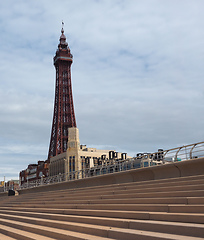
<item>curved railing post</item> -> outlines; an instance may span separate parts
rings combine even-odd
[[[176,152],[174,161],[177,161],[178,154],[179,152],[184,146],[180,147],[179,147],[177,152]]]
[[[195,144],[194,144],[190,151],[190,152],[189,156],[190,154],[190,159],[194,158],[192,156],[193,149],[196,147],[197,143]]]

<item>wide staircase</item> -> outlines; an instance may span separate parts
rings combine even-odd
[[[17,196],[4,196],[0,198],[0,240],[19,239],[36,239],[40,240],[63,239],[97,239],[101,240],[110,239],[134,240],[153,239],[180,239],[184,240],[197,239],[204,239],[204,175],[192,176],[145,181],[77,188],[21,194]]]

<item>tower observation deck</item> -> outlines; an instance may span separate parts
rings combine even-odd
[[[59,41],[58,48],[54,57],[54,65],[56,69],[56,74],[55,97],[53,117],[53,120],[51,133],[50,144],[49,148],[48,159],[61,153],[66,152],[67,148],[68,136],[68,128],[72,127],[76,127],[76,122],[74,110],[73,98],[72,94],[71,73],[71,65],[73,61],[73,57],[71,53],[70,54],[70,49],[66,40],[64,33],[63,25],[62,24],[61,35]]]

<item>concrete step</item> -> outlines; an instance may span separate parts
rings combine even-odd
[[[187,204],[188,202],[188,198],[182,197],[177,197],[179,198],[173,197],[171,198],[132,198],[116,199],[118,198],[112,199],[99,199],[91,200],[89,199],[85,200],[74,199],[76,200],[58,199],[59,198],[53,199],[52,198],[45,200],[33,200],[29,201],[29,204],[37,204],[35,203],[42,205],[49,204],[55,202],[55,204],[63,204],[67,203],[72,204],[110,204],[114,202],[116,204],[140,204],[144,203],[148,204],[152,203],[153,204]],[[22,201],[16,202],[12,201],[12,202],[6,204],[7,206],[10,204],[17,204],[20,206],[26,204],[27,202]],[[197,200],[195,199],[194,199],[195,201]]]
[[[147,220],[142,220],[122,219],[110,218],[94,217],[78,216],[68,215],[56,214],[36,213],[32,212],[14,211],[6,211],[5,209],[3,217],[6,213],[6,217],[14,215],[15,216],[23,216],[36,219],[36,218],[41,219],[46,219],[58,221],[76,223],[83,223],[88,224],[105,226],[121,228],[128,228],[137,230],[157,232],[172,234],[181,235],[185,234],[186,236],[203,237],[204,235],[204,224],[196,224],[168,222],[161,221]]]
[[[163,204],[113,204],[67,204],[58,204],[52,203],[44,205],[40,204],[34,204],[26,203],[28,204],[23,204],[24,207],[37,208],[44,208],[46,205],[46,208],[52,208],[71,209],[86,209],[105,210],[113,210],[132,211],[142,211],[161,212],[168,212],[169,210],[169,206],[171,205]],[[16,205],[15,204],[11,204],[10,207],[16,207]]]
[[[188,199],[184,197],[177,198],[173,197],[175,198],[129,198],[119,199],[115,198],[109,199],[104,199],[86,200],[67,200],[70,204],[74,204],[72,203],[79,204],[109,204],[113,203],[118,204],[140,204],[144,203],[151,204],[149,203],[162,204],[171,204],[175,203],[179,204],[186,204],[188,203]],[[56,199],[55,202],[59,204],[61,203],[65,203],[66,199],[62,200],[60,200]],[[48,201],[39,201],[42,203],[48,203]]]
[[[67,239],[74,240],[83,240],[81,239],[93,240],[97,239],[98,240],[102,240],[113,239],[110,237],[104,237],[96,236],[92,234],[91,235],[82,233],[79,232],[80,226],[76,232],[62,229],[60,229],[53,227],[49,227],[38,225],[36,221],[34,224],[32,224],[25,222],[20,222],[18,218],[15,222],[15,220],[5,219],[0,218],[0,224],[5,225],[3,226],[9,227],[15,229],[15,231],[24,229],[22,230],[28,233],[25,236],[28,238],[21,238],[23,239],[43,239],[43,237],[49,237],[47,238],[62,240],[60,239],[67,240]],[[37,234],[41,236],[38,238],[29,238],[30,234],[34,234],[32,233]],[[41,237],[42,234],[42,238]]]
[[[30,227],[34,228],[40,225],[40,229],[45,228],[50,231],[54,231],[54,229],[70,231],[79,233],[83,233],[90,234],[96,236],[109,238],[124,239],[134,239],[134,237],[145,237],[145,239],[156,239],[150,237],[156,237],[159,239],[170,239],[173,237],[175,237],[171,239],[183,239],[183,236],[178,235],[185,235],[186,239],[192,239],[193,236],[196,239],[201,239],[200,236],[202,237],[204,233],[204,229],[203,225],[188,224],[162,223],[157,222],[153,221],[148,222],[146,221],[141,222],[137,221],[133,221],[129,222],[129,228],[131,229],[123,228],[124,229],[114,227],[89,224],[75,223],[66,221],[60,221],[52,220],[27,217],[22,217],[5,214],[1,214],[1,218],[4,218],[4,222],[9,221],[8,224],[18,225],[22,226],[23,223],[27,225],[24,226],[28,228]],[[163,228],[163,232],[159,231]]]
[[[20,191],[21,195],[0,198],[0,239],[59,239],[104,239],[135,239],[145,240],[162,239],[183,239],[187,240],[194,239],[203,239],[204,235],[204,175],[199,176],[193,176],[127,183],[75,188],[78,184],[70,183],[71,188],[52,191],[46,191],[44,188],[36,188],[36,191],[40,191],[45,190],[45,192],[28,193],[29,191]],[[76,180],[83,185],[81,180]],[[58,185],[63,187],[67,184],[62,185]],[[35,189],[31,189],[30,191],[35,191]]]
[[[117,218],[122,219],[120,218],[135,219],[142,219],[146,220],[150,219],[149,212],[133,211],[123,211],[117,210],[119,211],[113,210],[97,210],[77,209],[64,209],[54,208],[56,209],[50,208],[24,208],[19,207],[15,208],[7,207],[1,207],[0,210],[4,210],[23,211],[43,213],[60,214],[68,215],[81,216],[100,217],[106,217]]]
[[[188,204],[203,204],[204,206],[204,197],[189,197],[188,199],[187,197]]]
[[[105,189],[110,188],[114,190],[114,189],[118,189],[122,188],[123,190],[134,187],[134,191],[135,193],[137,188],[138,189],[146,187],[153,187],[156,185],[157,187],[166,186],[169,184],[174,185],[178,185],[178,183],[183,185],[187,185],[188,184],[193,185],[197,184],[199,186],[201,182],[199,181],[203,181],[204,177],[203,175],[201,176],[195,176],[187,178],[177,178],[149,181],[138,182],[134,182],[122,184],[117,184],[101,186],[92,187],[84,188],[85,189],[78,188],[76,189],[62,190],[45,192],[26,194],[21,195],[7,198],[7,203],[9,199],[10,203],[15,197],[15,201],[21,201],[22,199],[26,200],[35,199],[39,199],[39,198],[47,200],[48,198],[49,200],[52,195],[53,199],[55,197],[67,198],[66,197],[71,195],[72,200],[73,198],[73,194],[78,194],[78,191],[82,192],[79,195],[79,196],[84,193],[86,193],[86,194],[83,198],[87,196],[86,192],[91,190],[91,193],[89,193],[89,195],[96,192],[92,190],[98,189],[97,190],[101,195],[100,189]],[[96,198],[99,196],[92,195],[92,197]],[[196,193],[195,192],[195,196],[197,196]],[[200,193],[196,192],[198,193],[197,194],[202,194]],[[113,190],[112,193],[110,194],[113,194]],[[1,202],[0,203],[2,206]]]
[[[137,193],[150,193],[169,192],[188,191],[203,190],[204,188],[204,184],[192,185],[188,185],[178,186],[178,182],[177,185],[173,186],[164,186],[166,187],[161,186],[157,186],[145,187],[141,188],[141,186],[138,188],[135,186],[128,188],[124,186],[123,189],[112,189],[114,188],[107,189],[109,188],[103,189],[97,189],[97,192],[90,189],[88,189],[80,191],[68,191],[62,195],[61,196],[62,193],[58,195],[55,194],[54,196],[59,198],[72,197],[76,197],[74,198],[90,195],[88,196],[103,195],[109,195],[126,194],[130,194],[134,192]],[[37,196],[37,199],[43,199],[45,200],[54,195],[49,192],[47,192],[47,194],[43,196]],[[29,199],[24,196],[24,200]],[[18,198],[21,199],[23,198]]]
[[[1,219],[8,220],[16,221],[17,222],[30,224],[43,226],[44,227],[56,228],[58,229],[67,230],[75,232],[88,234],[98,236],[104,237],[108,237],[108,233],[111,227],[103,226],[89,224],[79,223],[75,223],[67,221],[49,220],[51,219],[36,218],[24,216],[20,216],[5,214],[0,214]]]
[[[100,194],[116,194],[121,193],[119,194],[128,193],[132,193],[133,191],[138,193],[151,192],[165,192],[178,191],[183,190],[181,191],[196,190],[203,190],[204,188],[204,184],[194,185],[183,185],[181,186],[177,184],[176,182],[174,186],[170,185],[171,186],[160,186],[154,185],[150,187],[151,186],[143,186],[143,189],[140,185],[140,187],[135,186],[129,187],[128,188],[124,186],[125,187],[117,189],[112,188],[108,189],[97,189],[97,192]],[[70,192],[69,195],[76,196],[82,196],[87,194],[88,193],[91,195],[95,195],[96,193],[92,190],[89,189],[89,191],[87,190],[75,192]],[[66,196],[65,193],[64,196]]]
[[[121,189],[112,190],[114,189],[109,190],[97,191],[98,194],[103,195],[110,195],[115,194],[113,195],[122,194],[130,194],[134,192],[137,193],[154,193],[171,192],[184,191],[188,191],[203,190],[204,188],[204,184],[200,185],[180,186],[169,186],[161,187],[153,186],[150,188],[151,187],[137,188],[137,187],[130,189]],[[74,197],[87,195],[87,193],[90,195],[95,195],[97,194],[92,191],[88,191],[90,192],[85,192],[71,193],[72,197],[74,196]],[[65,194],[64,196],[66,196]]]
[[[186,186],[204,184],[204,177],[201,179],[195,179],[189,180],[191,179],[179,180],[177,179],[172,181],[172,180],[167,181],[163,181],[157,182],[157,180],[152,181],[148,183],[146,182],[144,185],[144,181],[142,185],[140,181],[139,185],[137,182],[125,184],[121,185],[121,184],[117,186],[112,186],[112,189],[119,189],[121,187],[125,187],[126,189],[139,188],[137,189],[142,188],[143,190],[144,186],[146,188],[150,188],[154,186],[161,187],[178,186],[176,185],[182,186]]]
[[[111,237],[115,239],[122,240],[133,240],[137,239],[142,240],[168,240],[172,239],[177,240],[203,240],[203,238],[197,237],[193,237],[183,236],[172,234],[160,233],[147,231],[135,230],[127,229],[129,230],[123,229],[119,232],[121,233],[114,232],[114,229],[112,229],[110,236]],[[126,234],[128,230],[128,238],[127,238]]]
[[[172,222],[194,223],[199,223],[204,224],[204,214],[200,213],[178,213],[158,212],[154,212],[136,211],[132,211],[110,210],[105,210],[71,209],[63,209],[43,208],[16,208],[1,207],[0,212],[4,213],[5,210],[28,212],[43,213],[50,214],[71,215],[78,217],[78,216],[89,217],[104,217],[108,218],[125,219],[149,220],[167,221]]]
[[[185,196],[191,197],[200,196],[204,196],[204,192],[203,190],[183,191],[179,191],[163,192],[164,193],[158,192],[155,193],[149,192],[152,191],[151,188],[148,193],[144,193],[144,196],[142,192],[133,193],[133,191],[129,192],[123,190],[122,194],[121,191],[117,193],[113,191],[112,190],[111,194],[106,195],[102,195],[96,196],[98,195],[92,195],[92,200],[93,198],[98,199],[103,199],[122,198],[139,198],[152,197],[150,198],[159,197],[179,197]],[[0,202],[1,206],[5,204],[8,204],[14,202],[18,202],[22,201],[22,204],[25,199],[27,203],[28,200],[30,200],[25,198],[26,195],[21,196],[13,196],[8,198],[9,201],[2,201]],[[85,196],[82,195],[81,194],[77,195],[73,196],[73,193],[70,197],[66,197],[66,195],[61,199],[66,200],[77,200],[76,197],[77,196],[81,199],[82,197],[83,196],[84,201],[85,199],[90,200],[91,194],[93,194],[93,192]],[[60,196],[56,197],[56,192],[55,195],[55,199],[51,198],[48,191],[43,199],[47,201],[55,201],[60,198]],[[43,198],[39,196],[38,201]],[[196,181],[198,180],[193,180]],[[194,186],[196,185],[191,185]]]
[[[60,201],[66,202],[67,201],[86,200],[107,199],[122,199],[129,198],[127,199],[133,198],[131,199],[142,198],[170,198],[199,197],[204,197],[204,190],[192,190],[190,191],[181,191],[161,192],[155,192],[137,193],[133,192],[120,194],[122,193],[114,194],[114,193],[107,195],[100,195],[102,194],[97,195],[95,194],[94,196],[89,194],[90,195],[83,196],[83,197],[79,195],[80,196],[60,197],[51,198],[53,197],[48,195],[50,194],[48,192],[47,194],[47,198],[42,200],[41,198],[40,198],[36,200],[30,200],[23,198],[14,197],[13,196],[11,200],[6,202],[7,201],[0,202],[0,206],[4,206],[15,203],[23,204],[28,202],[32,203],[35,202],[41,202],[43,205],[43,201],[49,202]]]
[[[198,204],[200,205],[196,204],[198,205],[193,205],[187,204],[189,205],[183,205],[179,204],[175,205],[171,204],[173,205],[168,205],[169,207],[169,212],[182,213],[204,213],[204,205]]]
[[[15,240],[15,238],[10,237],[1,233],[0,234],[0,239],[3,240]],[[0,228],[1,229],[1,225]],[[2,230],[0,230],[0,231],[1,231]]]
[[[120,198],[152,198],[169,197],[203,197],[204,195],[204,190],[193,190],[189,191],[180,191],[162,192],[155,192],[137,193],[120,194],[114,195],[104,195],[100,197],[103,199],[118,198],[122,199]]]
[[[60,203],[60,204],[53,202],[55,203],[43,203],[45,204],[39,203],[33,203],[15,204],[16,203],[6,205],[4,206],[11,207],[16,207],[24,205],[22,206],[29,208],[44,208],[46,205],[46,208],[63,209],[78,209],[99,210],[111,210],[132,211],[140,211],[161,212],[167,212],[182,213],[180,212],[187,213],[204,213],[204,205],[200,204],[199,205],[191,204],[163,204],[159,203],[151,204],[131,204],[127,203],[123,204],[115,203],[113,200],[111,205],[110,203],[107,204],[74,204]]]
[[[19,229],[18,229],[4,225],[0,224],[0,240],[33,240],[55,240],[54,238],[46,237],[45,236],[33,233]]]
[[[91,190],[93,193],[93,190],[97,189],[97,191],[103,191],[103,189],[118,189],[122,188],[123,189],[132,188],[132,187],[136,189],[147,187],[149,186],[150,188],[155,185],[156,186],[163,186],[175,185],[177,186],[179,182],[179,185],[195,185],[204,184],[204,175],[197,175],[199,176],[194,176],[175,178],[167,179],[155,180],[138,182],[134,182],[117,184],[99,186],[95,186],[83,188],[73,188],[68,190],[70,191],[64,190],[50,191],[43,193],[45,192],[41,192],[26,194],[24,194],[24,197],[28,197],[33,198],[37,197],[37,198],[45,196],[49,193],[49,195],[51,195],[55,196],[55,195],[63,197],[64,196],[68,193],[71,193],[79,191],[82,193]]]
[[[168,212],[168,205],[166,204],[118,204],[112,203],[114,204],[88,204],[90,205],[85,204],[71,205],[77,209],[88,209],[105,210],[115,210],[132,211],[139,211],[164,212]]]
[[[150,212],[149,215],[149,219],[153,220],[166,221],[176,222],[191,223],[199,223],[204,224],[204,214],[200,213],[172,213]]]

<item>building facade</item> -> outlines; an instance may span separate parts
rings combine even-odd
[[[20,185],[23,185],[25,183],[39,179],[46,177],[50,176],[49,175],[48,170],[49,172],[49,163],[46,159],[46,161],[38,161],[37,164],[29,164],[27,168],[26,169],[21,171],[19,175],[19,181]]]

